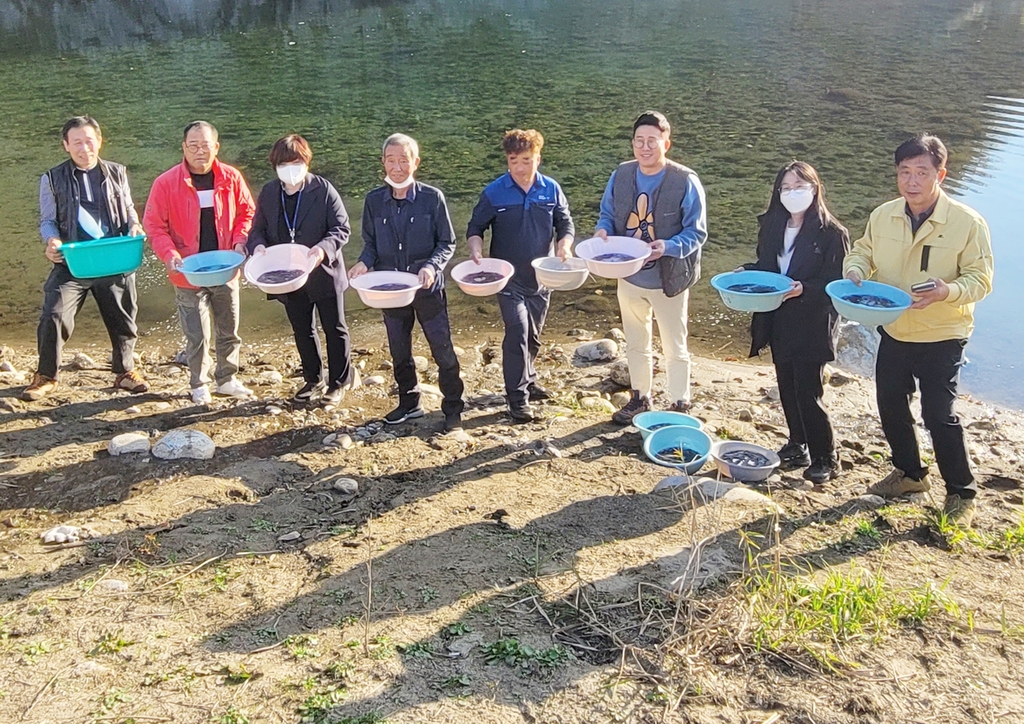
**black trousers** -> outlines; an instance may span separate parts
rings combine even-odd
[[[834,434],[827,410],[823,402],[823,384],[822,380],[824,364],[800,359],[775,360],[775,366],[781,402],[789,430],[789,441],[806,446],[813,461],[834,456]]]
[[[137,336],[136,313],[138,309],[135,273],[94,279],[76,279],[65,264],[55,264],[44,285],[44,303],[37,331],[39,362],[38,373],[50,378],[57,378],[63,345],[71,336],[74,330],[76,315],[84,304],[90,292],[95,299],[112,344],[112,367],[116,375],[132,370],[134,366],[133,354]]]
[[[414,323],[418,320],[439,370],[439,387],[443,393],[442,412],[446,415],[461,414],[464,408],[464,384],[460,376],[460,365],[453,346],[445,289],[418,292],[412,304],[405,307],[382,310],[386,330],[394,367],[394,375],[399,391],[399,405],[405,409],[415,408],[420,402],[418,379],[413,359],[412,338]]]
[[[308,383],[316,383],[324,380],[321,345],[313,310],[319,317],[326,341],[328,365],[327,383],[329,388],[336,388],[347,384],[351,377],[350,351],[351,345],[344,313],[343,296],[333,296],[313,301],[303,292],[279,297],[284,304],[289,321],[293,330],[296,346],[300,356],[303,378]]]
[[[514,406],[525,404],[528,400],[528,386],[537,380],[535,361],[540,348],[540,337],[549,307],[550,293],[526,294],[520,291],[506,289],[498,294],[498,301],[504,324],[505,332],[502,346],[503,360],[503,373],[508,404]]]
[[[910,402],[919,384],[923,422],[931,436],[936,459],[948,493],[971,499],[978,493],[962,428],[955,410],[960,370],[965,360],[966,338],[927,343],[902,342],[893,338],[880,329],[881,340],[876,360],[876,392],[881,424],[892,453],[892,464],[914,479],[920,479],[928,470],[921,462]]]

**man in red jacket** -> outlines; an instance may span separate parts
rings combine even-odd
[[[237,397],[249,396],[253,393],[237,379],[241,344],[238,334],[239,306],[239,279],[237,274],[229,283],[216,287],[193,288],[179,270],[183,257],[206,251],[233,250],[245,255],[245,245],[254,214],[254,201],[242,174],[236,169],[217,160],[219,146],[217,129],[205,121],[194,121],[185,127],[183,144],[184,162],[163,173],[154,181],[144,214],[143,225],[156,255],[167,267],[170,281],[174,285],[180,323],[186,338],[186,354],[190,371],[191,397],[195,404],[207,404],[212,401],[209,385],[211,318],[217,359],[213,377],[215,394]]]

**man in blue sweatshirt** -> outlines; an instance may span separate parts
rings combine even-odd
[[[557,182],[538,172],[544,140],[539,131],[515,129],[504,134],[502,144],[509,170],[485,188],[474,210],[468,226],[467,237],[472,259],[479,263],[483,253],[483,235],[487,229],[491,230],[490,256],[511,262],[515,269],[513,277],[498,298],[505,329],[502,351],[503,370],[509,414],[515,422],[529,422],[535,418],[528,401],[546,399],[550,394],[537,383],[535,362],[540,346],[540,337],[550,302],[550,291],[539,286],[531,263],[534,259],[555,254],[564,260],[569,254],[574,235],[574,226],[565,195]]]
[[[632,143],[634,160],[622,163],[611,175],[602,199],[596,235],[605,239],[610,235],[635,237],[649,243],[652,252],[646,265],[634,275],[618,280],[617,294],[627,347],[626,355],[632,390],[630,401],[611,417],[615,423],[627,425],[636,414],[651,409],[653,382],[652,315],[657,320],[667,365],[667,391],[672,402],[671,409],[684,412],[690,408],[690,357],[687,347],[687,317],[688,289],[699,279],[701,249],[707,238],[706,205],[704,190],[696,174],[690,169],[665,157],[671,145],[669,122],[662,113],[647,110],[634,121]]]

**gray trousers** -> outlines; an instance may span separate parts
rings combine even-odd
[[[186,339],[186,353],[190,374],[190,388],[195,389],[209,383],[211,336],[217,357],[214,379],[218,386],[228,381],[239,371],[241,340],[238,335],[239,313],[239,281],[237,278],[222,286],[196,289],[175,288],[175,293],[180,324]]]

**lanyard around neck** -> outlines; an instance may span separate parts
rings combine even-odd
[[[281,190],[281,198],[282,212],[290,237],[291,243],[295,243],[295,238],[297,223],[303,190],[301,187],[299,191],[294,212],[292,219],[289,219],[285,201],[285,192],[283,187]]]

